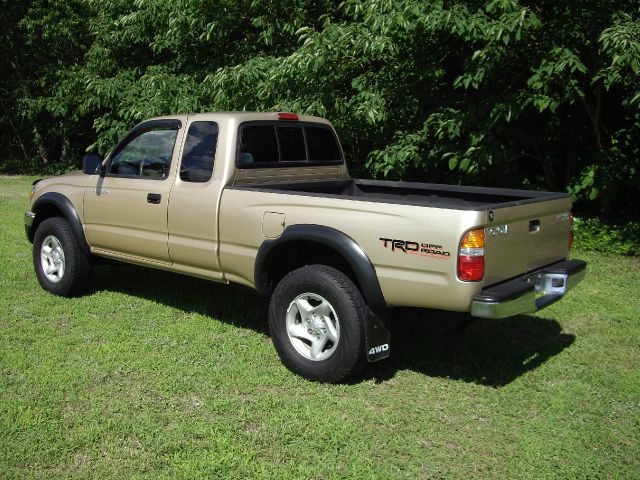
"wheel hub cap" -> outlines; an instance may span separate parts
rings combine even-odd
[[[298,353],[309,360],[318,361],[327,359],[334,353],[339,342],[340,332],[340,326],[338,316],[330,303],[320,295],[313,293],[304,293],[297,296],[289,305],[286,316],[286,326],[289,339]]]
[[[40,253],[41,264],[42,270],[48,280],[54,283],[59,282],[63,277],[65,270],[65,258],[63,249],[60,241],[54,235],[49,235],[43,240]]]

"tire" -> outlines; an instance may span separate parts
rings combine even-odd
[[[365,324],[367,308],[360,292],[350,279],[336,269],[322,265],[311,265],[292,271],[279,282],[272,296],[269,308],[269,324],[272,341],[284,365],[293,372],[307,379],[320,382],[337,383],[361,370],[366,365],[365,336]]]
[[[56,295],[67,297],[77,296],[86,289],[91,270],[91,266],[88,256],[81,251],[72,232],[70,225],[66,219],[59,217],[53,217],[45,220],[38,226],[34,237],[33,248],[33,259],[36,275],[42,288]]]

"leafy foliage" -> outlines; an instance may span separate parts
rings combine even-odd
[[[634,2],[615,0],[593,3],[513,0],[472,1],[364,0],[329,1],[287,0],[272,3],[262,0],[169,0],[162,2],[115,0],[35,1],[17,4],[4,3],[3,68],[11,73],[0,81],[3,103],[0,120],[5,148],[3,169],[18,165],[23,168],[39,164],[77,162],[86,146],[106,152],[132,125],[145,118],[165,114],[223,110],[287,110],[329,117],[336,125],[355,174],[383,178],[568,190],[579,200],[578,209],[609,216],[636,215],[640,145],[640,11]]]
[[[596,218],[576,218],[574,225],[574,244],[575,248],[582,250],[618,255],[636,256],[640,255],[640,222],[628,222],[624,224],[616,224],[606,223]]]

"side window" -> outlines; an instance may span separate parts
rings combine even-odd
[[[305,127],[309,151],[309,161],[332,161],[341,160],[341,154],[336,140],[331,130],[327,128],[317,127]]]
[[[218,127],[217,123],[208,121],[199,121],[191,123],[188,131],[183,153],[180,170],[180,179],[189,182],[206,182],[210,179],[212,175],[215,157],[218,134]]]
[[[160,179],[166,178],[168,174],[177,133],[176,129],[159,128],[143,131],[132,139],[113,156],[110,162],[108,174],[119,176],[133,176],[150,177]]]
[[[279,155],[274,126],[245,126],[242,130],[242,141],[239,160],[240,165],[256,163],[271,163],[279,161]]]

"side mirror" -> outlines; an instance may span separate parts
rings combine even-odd
[[[98,174],[102,177],[104,174],[102,166],[103,159],[101,155],[97,154],[88,154],[83,157],[82,162],[82,169],[83,173],[91,175]]]

